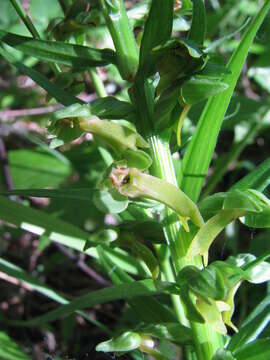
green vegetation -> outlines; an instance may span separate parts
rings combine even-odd
[[[270,48],[268,41],[270,34],[270,0],[254,2],[250,0],[226,1],[212,0],[205,4],[204,0],[150,0],[134,1],[112,0],[34,0],[30,1],[2,0],[0,19],[0,86],[5,90],[0,93],[0,171],[0,235],[3,240],[0,257],[0,275],[6,282],[2,284],[0,351],[0,359],[27,359],[49,354],[55,359],[74,358],[106,358],[106,352],[123,358],[167,360],[177,359],[198,360],[262,360],[270,357],[269,308],[270,252],[269,239],[270,229],[270,159],[267,152],[269,138]],[[36,345],[36,336],[49,337],[45,345]],[[15,297],[21,305],[20,311],[12,311]]]

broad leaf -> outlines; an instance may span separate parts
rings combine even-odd
[[[24,149],[12,150],[8,152],[8,156],[11,174],[15,188],[33,188],[52,187],[56,187],[71,175],[72,171],[70,164],[64,163],[47,152],[39,148],[34,149]]]
[[[100,343],[96,346],[96,351],[101,352],[126,352],[137,349],[141,344],[142,340],[141,336],[137,333],[129,331],[127,331],[119,336],[111,339],[107,341]]]
[[[223,82],[222,79],[217,79],[210,77],[199,75],[195,75],[185,82],[181,88],[180,95],[180,99],[183,104],[193,105],[202,101],[208,98],[224,91],[228,88],[227,83]]]
[[[251,254],[239,254],[234,257],[232,256],[227,259],[227,262],[238,267],[241,267],[245,272],[246,279],[251,283],[257,284],[265,282],[270,281],[270,262],[263,261],[270,257],[269,252],[258,258]]]
[[[99,210],[107,214],[109,213],[114,214],[120,213],[124,211],[128,206],[128,202],[129,204],[128,198],[121,195],[115,191],[113,192],[106,191],[100,190],[102,191],[96,191],[94,194],[93,199],[94,203]]]

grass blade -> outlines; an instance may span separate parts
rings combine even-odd
[[[219,95],[212,98],[208,101],[200,118],[198,125],[191,141],[188,147],[181,166],[181,171],[178,179],[182,189],[187,195],[191,197],[193,201],[197,201],[201,191],[207,171],[211,161],[222,122],[238,79],[247,56],[250,47],[258,30],[264,19],[270,7],[270,0],[267,0],[262,8],[252,23],[243,37],[238,47],[235,51],[227,67],[230,73],[225,76],[224,81],[229,84],[229,88]]]

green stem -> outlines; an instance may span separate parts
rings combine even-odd
[[[100,5],[108,27],[113,40],[117,55],[118,61],[118,68],[121,75],[125,80],[132,81],[136,72],[138,65],[138,50],[134,35],[130,26],[128,18],[126,12],[123,0],[99,0]]]
[[[130,96],[137,111],[139,122],[137,127],[148,140],[153,161],[153,165],[150,170],[150,173],[177,186],[177,182],[169,147],[169,133],[162,136],[154,134],[154,124],[156,119],[154,119],[154,93],[150,83],[146,80],[137,78],[134,83],[131,89]],[[120,72],[123,78],[130,80],[134,77],[134,71],[138,66],[138,55],[136,43],[128,22],[128,19],[123,4],[123,0],[99,0],[101,6],[118,55],[118,64]],[[211,329],[207,324],[202,324],[192,323],[191,326],[193,333],[195,347],[198,360],[211,360],[217,349],[223,346],[221,336]],[[180,222],[176,221],[172,223],[164,226],[164,232],[176,273],[180,271],[182,267],[191,264],[185,257],[186,250],[184,242],[180,241],[179,237],[180,231]],[[177,316],[181,323],[186,324],[189,323],[183,311],[184,307],[180,298],[178,304],[173,298],[172,300]],[[170,270],[169,259],[167,258],[163,263],[164,274],[169,280],[173,274]],[[172,210],[166,208],[167,220],[173,215]],[[203,263],[200,261],[200,267]]]
[[[151,136],[149,140],[152,151],[152,155],[154,163],[152,169],[152,173],[173,184],[177,184],[168,142],[167,140],[157,136]],[[209,326],[206,324],[202,324],[191,322],[191,326],[194,337],[193,337],[198,360],[210,360],[213,356],[218,348],[223,347],[223,342],[221,336],[217,333]],[[185,258],[186,248],[179,238],[180,224],[179,222],[175,222],[164,227],[164,233],[171,252],[172,257],[176,272],[180,271],[182,267],[192,264],[198,266],[198,264],[191,260],[189,261]],[[183,324],[187,323],[187,320],[179,307],[178,312],[178,317]],[[167,216],[171,216],[171,210],[166,208]],[[185,308],[181,302],[181,309]]]
[[[175,282],[175,275],[172,267],[171,264],[169,256],[169,251],[168,247],[164,244],[162,245],[154,245],[156,251],[158,255],[159,260],[162,270],[167,281],[174,282]],[[171,298],[175,313],[179,321],[180,322],[184,325],[188,327],[190,327],[189,322],[186,318],[185,316],[183,304],[181,302],[179,296],[175,295],[171,295]]]
[[[99,97],[106,97],[107,95],[107,93],[103,83],[98,74],[95,68],[91,68],[89,69],[89,73],[92,83],[92,84],[96,92]]]

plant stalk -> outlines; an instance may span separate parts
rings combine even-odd
[[[99,3],[102,10],[109,30],[113,40],[117,56],[119,71],[124,80],[133,81],[138,65],[139,61],[137,44],[131,28],[129,22],[125,8],[123,0],[99,0]]]
[[[177,186],[177,182],[169,146],[169,133],[156,134],[154,130],[154,93],[151,85],[146,79],[136,78],[130,92],[131,100],[136,108],[139,121],[137,127],[141,134],[146,137],[149,143],[153,164],[149,173]],[[130,27],[125,9],[122,0],[115,0],[109,1],[103,0],[99,0],[108,27],[114,43],[118,58],[118,67],[121,74],[124,79],[132,80],[134,76],[134,70],[138,68],[139,58],[136,43]],[[193,332],[194,343],[198,360],[211,360],[217,349],[223,346],[222,337],[206,324],[191,323],[190,325]],[[164,232],[168,247],[170,251],[176,275],[184,266],[191,264],[185,257],[186,250],[184,242],[180,241],[180,221],[168,222],[175,215],[172,210],[165,208],[168,224],[164,226]],[[177,317],[183,325],[189,323],[184,312],[185,307],[181,300],[177,301],[173,298],[172,300]],[[172,280],[174,275],[170,266],[169,258],[164,258],[162,265],[165,276],[168,280]],[[163,258],[158,248],[159,258]],[[200,267],[202,267],[202,262],[200,258]]]
[[[152,170],[152,174],[176,185],[177,183],[168,142],[163,138],[153,134],[149,139],[152,152],[152,156],[154,163]],[[196,350],[198,360],[211,360],[217,349],[224,346],[221,335],[215,332],[211,327],[206,324],[202,324],[191,322],[190,325],[193,332],[193,338]],[[164,227],[164,233],[171,252],[172,258],[176,272],[178,272],[185,266],[192,264],[198,266],[198,261],[190,261],[185,258],[185,254],[186,250],[184,244],[180,240],[179,236],[180,228],[180,222],[175,222]],[[185,325],[188,321],[180,309],[185,309],[180,299],[181,306],[178,310],[178,316]],[[166,209],[167,217],[169,217],[173,214],[170,209]],[[200,268],[202,265],[201,260],[200,262]]]

